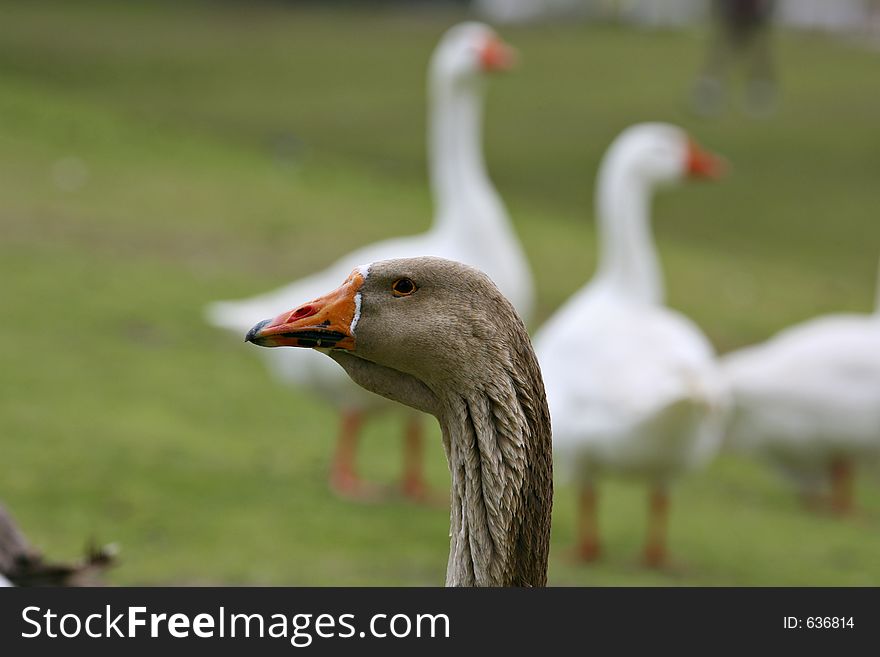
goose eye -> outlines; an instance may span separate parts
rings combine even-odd
[[[408,278],[396,279],[392,285],[392,291],[395,296],[399,297],[411,295],[415,292],[417,288],[413,281]]]

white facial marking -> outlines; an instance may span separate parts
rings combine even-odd
[[[352,336],[354,336],[356,327],[361,315],[361,309],[362,299],[361,294],[359,291],[355,297],[355,312],[350,327],[350,332]],[[369,273],[372,263],[357,266],[355,269],[362,277],[364,282],[365,283]]]
[[[350,327],[350,332],[353,337],[355,334],[356,327],[361,315],[361,294],[359,291],[356,295],[354,300],[355,304],[355,310],[353,318]]]

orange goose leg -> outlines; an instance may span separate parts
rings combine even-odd
[[[370,496],[365,486],[356,473],[355,459],[359,433],[364,419],[364,413],[359,410],[347,409],[342,412],[340,431],[330,472],[330,487],[339,496],[350,499],[364,499]]]
[[[852,512],[854,507],[853,500],[853,467],[851,461],[844,459],[837,459],[832,462],[830,467],[831,487],[831,511],[838,515],[846,515]]]
[[[667,491],[662,486],[655,486],[650,490],[649,503],[648,531],[644,557],[646,565],[653,568],[659,567],[665,564],[667,556],[667,531],[669,500]]]
[[[582,485],[579,496],[578,522],[576,555],[579,560],[586,562],[596,561],[600,554],[600,547],[598,527],[597,500],[597,493],[593,484]]]
[[[407,420],[404,441],[404,469],[402,483],[402,489],[404,496],[412,500],[420,502],[425,501],[428,495],[428,487],[424,473],[424,443],[422,418],[418,415],[413,415]]]

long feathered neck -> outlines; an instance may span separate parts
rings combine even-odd
[[[431,77],[429,85],[430,108],[429,123],[429,164],[431,184],[440,228],[449,228],[443,224],[469,218],[458,210],[458,204],[468,203],[471,207],[482,200],[495,203],[496,194],[488,178],[482,149],[483,81],[477,78],[460,80],[434,72]]]
[[[330,350],[328,354],[344,368],[352,379],[366,389],[439,418],[452,480],[450,546],[446,585],[451,586],[543,586],[546,582],[552,500],[552,451],[550,418],[540,369],[525,328],[508,301],[496,291],[494,299],[482,299],[483,314],[467,323],[467,330],[456,332],[456,341],[440,332],[437,336],[444,348],[455,347],[448,359],[432,355],[427,364],[416,358],[406,367],[393,368],[341,350]]]
[[[439,417],[452,478],[450,548],[446,586],[545,586],[546,580],[552,494],[552,464],[549,414],[539,369],[526,337],[525,348],[505,359],[496,360],[496,371],[488,371],[475,385],[442,396]]]
[[[429,167],[435,207],[434,232],[454,241],[461,260],[479,262],[481,267],[493,276],[524,318],[529,319],[534,301],[533,284],[527,260],[521,245],[515,234],[502,200],[489,178],[485,164],[481,139],[485,80],[476,77],[462,80],[443,75],[441,71],[434,71],[431,76],[430,93]]]
[[[647,303],[658,304],[663,302],[664,293],[662,275],[653,239],[650,222],[650,205],[652,193],[652,185],[619,158],[613,158],[603,163],[598,179],[597,200],[598,228],[600,235],[600,257],[596,281],[615,288],[616,293]]]

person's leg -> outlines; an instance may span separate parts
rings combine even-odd
[[[756,25],[748,45],[746,77],[745,110],[751,114],[760,116],[771,113],[775,107],[777,95],[777,83],[772,51],[774,35],[770,25]]]
[[[726,15],[720,3],[716,1],[713,5],[713,18],[705,62],[702,69],[695,82],[692,91],[692,107],[697,114],[708,116],[717,114],[724,108],[725,82],[733,53],[734,41],[734,35],[726,20]]]

